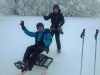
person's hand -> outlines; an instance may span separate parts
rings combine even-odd
[[[59,25],[57,30],[60,31],[62,30],[62,27],[63,26]]]
[[[20,25],[23,26],[24,26],[24,21],[21,21]]]
[[[43,16],[46,16],[46,11],[44,11],[43,14]]]
[[[59,25],[57,30],[62,34],[64,34],[63,29],[62,31],[62,27],[63,26]]]
[[[27,28],[24,26],[24,21],[21,21],[20,26],[21,24],[21,27],[23,30]]]

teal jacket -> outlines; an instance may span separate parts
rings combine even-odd
[[[45,33],[43,38],[44,46],[45,46],[49,47],[52,42],[51,38],[52,40],[52,35],[49,33],[46,34]],[[29,29],[26,29],[24,30],[25,34],[26,34],[31,37],[36,37],[36,32],[31,32],[27,30]],[[38,36],[36,40],[37,40],[38,43],[41,39],[42,34],[45,32],[45,29],[38,31]]]

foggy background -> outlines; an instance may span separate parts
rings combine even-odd
[[[64,16],[67,17],[98,17],[100,13],[100,0],[0,0],[0,15],[15,15],[30,16],[34,16],[32,15],[37,16],[42,16],[43,11],[45,11],[46,9],[48,15],[50,13],[54,10],[52,8],[54,4],[59,4],[60,7]]]

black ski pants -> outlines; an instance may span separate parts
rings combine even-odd
[[[61,50],[61,46],[60,39],[60,32],[57,30],[51,30],[52,37],[55,33],[55,36],[57,47],[58,50]]]
[[[24,62],[28,61],[29,66],[33,67],[34,66],[37,59],[41,52],[42,53],[44,49],[44,46],[34,45],[32,45],[28,47],[27,48],[23,58],[23,62]]]

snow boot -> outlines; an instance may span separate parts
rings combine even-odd
[[[60,53],[61,53],[61,49],[58,49],[57,52]]]

